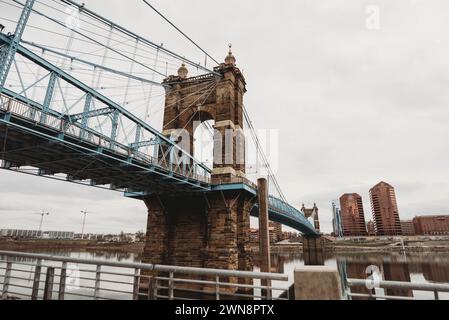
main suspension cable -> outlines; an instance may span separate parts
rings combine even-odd
[[[194,41],[188,36],[180,29],[175,25],[159,11],[147,1],[145,0],[142,1],[147,5],[153,10],[161,17],[166,21],[174,28],[186,38],[200,50],[208,57],[214,61],[215,63],[219,65],[219,62],[210,55],[203,49]]]

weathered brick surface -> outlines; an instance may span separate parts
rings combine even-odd
[[[161,204],[158,197],[148,197],[145,201],[148,211],[146,239],[145,249],[143,255],[143,260],[148,263],[159,264],[166,260],[167,250],[168,230],[167,217]]]
[[[177,76],[171,76],[164,81],[167,86],[163,126],[165,132],[182,129],[186,130],[190,136],[190,140],[182,147],[189,148],[190,154],[194,155],[193,144],[193,135],[199,123],[209,120],[214,120],[216,133],[214,140],[214,168],[222,168],[229,167],[241,172],[245,172],[244,158],[245,154],[245,141],[241,130],[244,126],[243,107],[243,96],[246,91],[245,79],[239,69],[234,65],[223,64],[215,69],[224,76],[220,80],[212,76],[188,78],[184,78]],[[226,130],[233,130],[232,146],[226,145]]]
[[[143,262],[170,265],[251,271],[253,267],[249,242],[250,209],[254,203],[254,199],[248,192],[241,191],[237,192],[218,192],[197,196],[150,196],[145,201],[148,208],[148,220],[146,242],[143,257]],[[234,279],[220,279],[224,281],[236,282],[250,284],[252,280]],[[191,284],[183,287],[192,288]]]

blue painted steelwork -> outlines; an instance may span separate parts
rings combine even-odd
[[[115,111],[112,107],[107,107],[105,108],[88,111],[85,110],[84,112],[78,114],[68,115],[67,118],[74,122],[81,120],[82,120],[83,127],[86,127],[87,127],[87,120],[90,118],[96,117],[104,115],[108,115],[114,112]],[[87,98],[85,102],[87,105],[85,106],[86,108],[88,104]],[[92,100],[92,97],[89,98],[91,104]],[[85,126],[84,126],[84,122],[85,122]]]
[[[57,76],[55,72],[51,72],[50,77],[47,88],[46,94],[43,105],[43,112],[42,112],[40,121],[44,124],[46,120],[46,116],[50,108],[51,102],[53,98],[54,91],[57,79]]]
[[[319,235],[315,229],[311,223],[306,219],[303,213],[287,203],[280,199],[273,196],[269,196],[269,218],[271,221],[278,222],[285,225],[295,229],[307,235]],[[251,211],[251,216],[258,217],[258,205],[256,204]]]
[[[307,220],[302,212],[277,197],[269,196],[269,203],[268,208],[270,221],[277,222],[290,227],[307,235],[318,235],[318,234],[311,222]],[[217,185],[212,187],[212,191],[244,190],[257,196],[257,190],[243,183],[235,183],[237,184]],[[250,211],[251,216],[255,217],[259,217],[259,208],[257,202]]]
[[[193,189],[208,190],[211,188],[207,186],[207,183],[199,184],[199,180],[191,179],[189,180],[179,175],[169,171],[165,168],[158,167],[157,165],[151,166],[145,166],[141,164],[135,163],[130,164],[128,161],[111,154],[104,153],[101,148],[93,149],[81,145],[81,141],[77,141],[76,143],[70,142],[66,139],[62,138],[58,135],[56,136],[44,133],[39,131],[39,127],[32,129],[15,123],[10,119],[4,118],[0,120],[0,129],[2,125],[6,125],[10,128],[16,128],[23,132],[32,135],[44,138],[48,141],[53,141],[69,147],[73,150],[79,150],[80,154],[85,154],[89,156],[102,157],[122,163],[124,165],[129,165],[140,169],[141,174],[149,173],[153,173],[166,178],[171,181],[177,182],[181,182],[185,185],[190,185]],[[0,106],[0,116],[4,111]],[[66,180],[70,181],[71,177],[67,177]],[[127,189],[125,188],[112,188],[115,189]],[[131,191],[132,195],[135,192]],[[20,164],[16,165],[20,167]]]
[[[12,38],[2,50],[0,54],[0,94],[6,80],[9,73],[10,68],[14,60],[14,57],[18,47],[27,23],[34,4],[36,0],[27,0],[25,4],[20,18],[17,24],[15,32]]]
[[[213,185],[211,189],[214,191],[223,191],[240,190],[244,190],[254,195],[255,196],[257,195],[257,191],[254,187],[247,185],[249,184],[241,183],[229,183],[231,184],[227,184]]]
[[[130,146],[133,149],[138,149],[143,147],[150,146],[159,145],[163,143],[158,139],[156,138],[153,139],[145,141],[135,142],[136,143],[131,143]]]
[[[84,129],[88,128],[87,127],[90,109],[92,104],[92,96],[91,94],[87,94],[85,100],[84,111],[83,109],[81,127]],[[73,118],[71,117],[70,118],[73,122]]]
[[[86,94],[90,94],[93,98],[116,110],[114,120],[118,121],[118,116],[121,115],[127,118],[136,125],[140,125],[140,127],[155,136],[163,143],[169,145],[178,152],[182,153],[186,160],[193,164],[195,172],[205,171],[210,175],[211,170],[205,165],[194,158],[183,150],[168,138],[142,120],[137,117],[118,104],[114,102],[102,94],[83,83],[47,61],[42,58],[23,46],[19,45],[17,49],[17,53],[49,71],[60,79],[61,79],[72,85],[82,91]],[[3,34],[0,34],[0,44],[10,44],[11,40]],[[116,131],[113,126],[110,138],[114,137]]]
[[[140,125],[137,125],[136,130],[135,139],[135,143],[139,143],[141,136],[141,129]]]
[[[3,87],[1,91],[2,91],[2,93],[14,99],[31,107],[32,107],[33,111],[42,110],[44,109],[43,105],[35,101],[33,101],[21,95],[16,93],[13,91],[5,87]],[[64,116],[60,113],[50,109],[49,108],[48,113],[49,114],[56,117],[62,117]],[[31,114],[30,117],[34,119],[34,118]]]
[[[112,123],[112,127],[111,134],[110,136],[112,141],[115,141],[117,137],[118,125],[119,118],[120,114],[118,110],[116,110],[113,112]]]

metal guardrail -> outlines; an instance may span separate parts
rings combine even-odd
[[[10,114],[20,118],[50,129],[60,133],[101,148],[107,149],[112,152],[121,157],[129,157],[140,162],[146,166],[156,166],[166,170],[171,173],[177,175],[181,178],[188,178],[196,180],[203,183],[210,183],[210,175],[209,168],[203,168],[203,164],[189,155],[183,154],[179,157],[177,152],[173,152],[165,154],[160,159],[144,153],[125,145],[87,127],[83,128],[80,123],[69,121],[66,117],[51,110],[45,112],[39,108],[12,98],[4,94],[0,94],[0,112]],[[168,159],[171,155],[175,159]],[[194,165],[185,165],[190,162]]]
[[[284,295],[289,299],[288,292],[288,276],[281,274],[212,269],[171,266],[151,264],[94,260],[38,254],[16,252],[0,251],[0,299],[63,300],[70,299],[119,300],[146,300],[151,299],[184,300],[207,299],[243,299],[247,300],[260,299],[272,300]],[[285,287],[271,285],[271,281],[285,283]],[[267,280],[265,285],[261,285],[261,280]]]
[[[415,291],[423,291],[432,293],[434,300],[439,300],[440,298],[439,292],[449,292],[449,284],[420,283],[409,282],[391,281],[381,281],[376,284],[376,288],[387,289],[395,289]],[[378,294],[370,290],[366,290],[370,293],[357,293],[351,292],[351,288],[356,287],[366,287],[367,280],[357,279],[347,279],[347,284],[346,295],[348,299],[357,298],[365,298],[377,300],[377,299],[384,300],[417,300],[416,298],[408,296],[396,296],[384,294]]]

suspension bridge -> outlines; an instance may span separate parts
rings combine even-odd
[[[267,172],[270,189],[268,208],[270,220],[289,226],[308,236],[316,236],[319,232],[303,213],[287,202],[271,168],[243,102],[246,82],[230,49],[224,62],[218,62],[146,1],[142,5],[148,5],[167,21],[199,52],[205,63],[190,59],[148,39],[71,0],[7,0],[0,0],[0,20],[14,32],[0,32],[0,156],[2,169],[122,192],[128,197],[144,200],[148,208],[148,239],[145,251],[148,259],[155,263],[161,262],[247,270],[249,266],[247,242],[250,215],[258,217],[257,186],[250,176],[255,175],[247,160],[250,155],[256,154],[255,162]],[[212,137],[213,160],[199,161],[195,155],[197,130],[202,130]],[[248,127],[250,140],[238,133]]]

